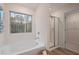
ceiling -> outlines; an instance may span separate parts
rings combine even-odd
[[[47,3],[50,5],[49,9],[53,11],[52,12],[59,10],[64,9],[67,7],[71,8],[72,5],[73,7],[72,8],[77,6],[78,7],[79,7],[79,3]],[[45,3],[16,3],[16,4],[24,6],[35,11],[38,7],[38,6],[42,4],[47,4]],[[11,4],[11,3],[10,2],[10,4]]]
[[[60,10],[65,8],[68,7],[69,5],[74,5],[74,4],[69,4],[69,3],[48,3],[50,5],[49,9],[53,12],[58,10]],[[38,8],[39,5],[41,5],[41,4],[46,4],[46,3],[20,3],[19,5],[21,5],[27,7],[35,11]],[[77,5],[75,4],[75,5]]]
[[[38,7],[39,5],[44,4],[44,3],[20,3],[18,4],[29,8],[35,11]],[[53,11],[57,10],[61,8],[65,5],[67,4],[61,3],[48,3],[50,6],[49,8],[53,10],[51,11]],[[45,4],[46,4],[46,3],[45,3]]]
[[[40,4],[41,3],[21,3],[18,5],[22,5],[26,7],[35,11]]]

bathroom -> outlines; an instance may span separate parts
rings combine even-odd
[[[74,19],[77,17],[77,19],[79,18],[77,13],[79,12],[78,8],[79,4],[77,3],[71,3],[73,4],[69,3],[0,3],[0,22],[1,20],[0,29],[0,55],[39,55],[39,54],[42,50],[46,50],[51,51],[57,48],[59,48],[59,47],[68,49],[77,53],[79,53],[79,49],[78,44],[79,46],[78,42],[79,42],[78,38],[78,34],[76,30],[78,29],[78,22],[77,22],[78,20],[75,21]],[[75,32],[71,32],[67,29],[73,29],[74,31]],[[76,40],[72,39],[73,38],[74,38],[75,36]],[[72,34],[74,33],[74,35],[70,35]],[[70,20],[70,21],[68,20],[69,18]],[[72,19],[73,16],[73,21]],[[74,25],[73,23],[74,21]],[[71,26],[72,25],[74,26]],[[71,40],[68,40],[69,39]]]

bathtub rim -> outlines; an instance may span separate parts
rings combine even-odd
[[[39,45],[41,44],[37,45],[33,48],[28,49],[15,53],[11,54],[14,55],[19,55],[25,52],[28,52],[35,49],[40,48],[45,46],[43,44]]]

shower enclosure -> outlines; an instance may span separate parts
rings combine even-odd
[[[51,16],[50,19],[50,36],[49,45],[49,49],[54,48],[52,47],[57,47],[59,44],[59,18],[57,17]]]

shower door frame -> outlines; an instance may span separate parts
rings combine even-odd
[[[64,20],[65,18],[64,22],[65,20],[64,24],[65,22],[65,43],[64,41],[65,47],[66,48],[67,47],[66,42],[67,44],[67,38],[66,37],[68,36],[67,33],[68,35],[67,27],[68,29],[67,24],[67,19],[66,18],[67,16],[65,14]]]
[[[57,19],[58,20],[58,42],[57,43],[59,47],[59,17],[55,17],[55,16],[50,16],[50,19],[54,18],[54,45],[48,48],[56,47],[55,29],[57,28],[55,27],[55,22],[56,20],[55,19]],[[50,24],[50,43],[52,39],[51,39],[51,24]],[[51,22],[50,22],[51,23]]]

